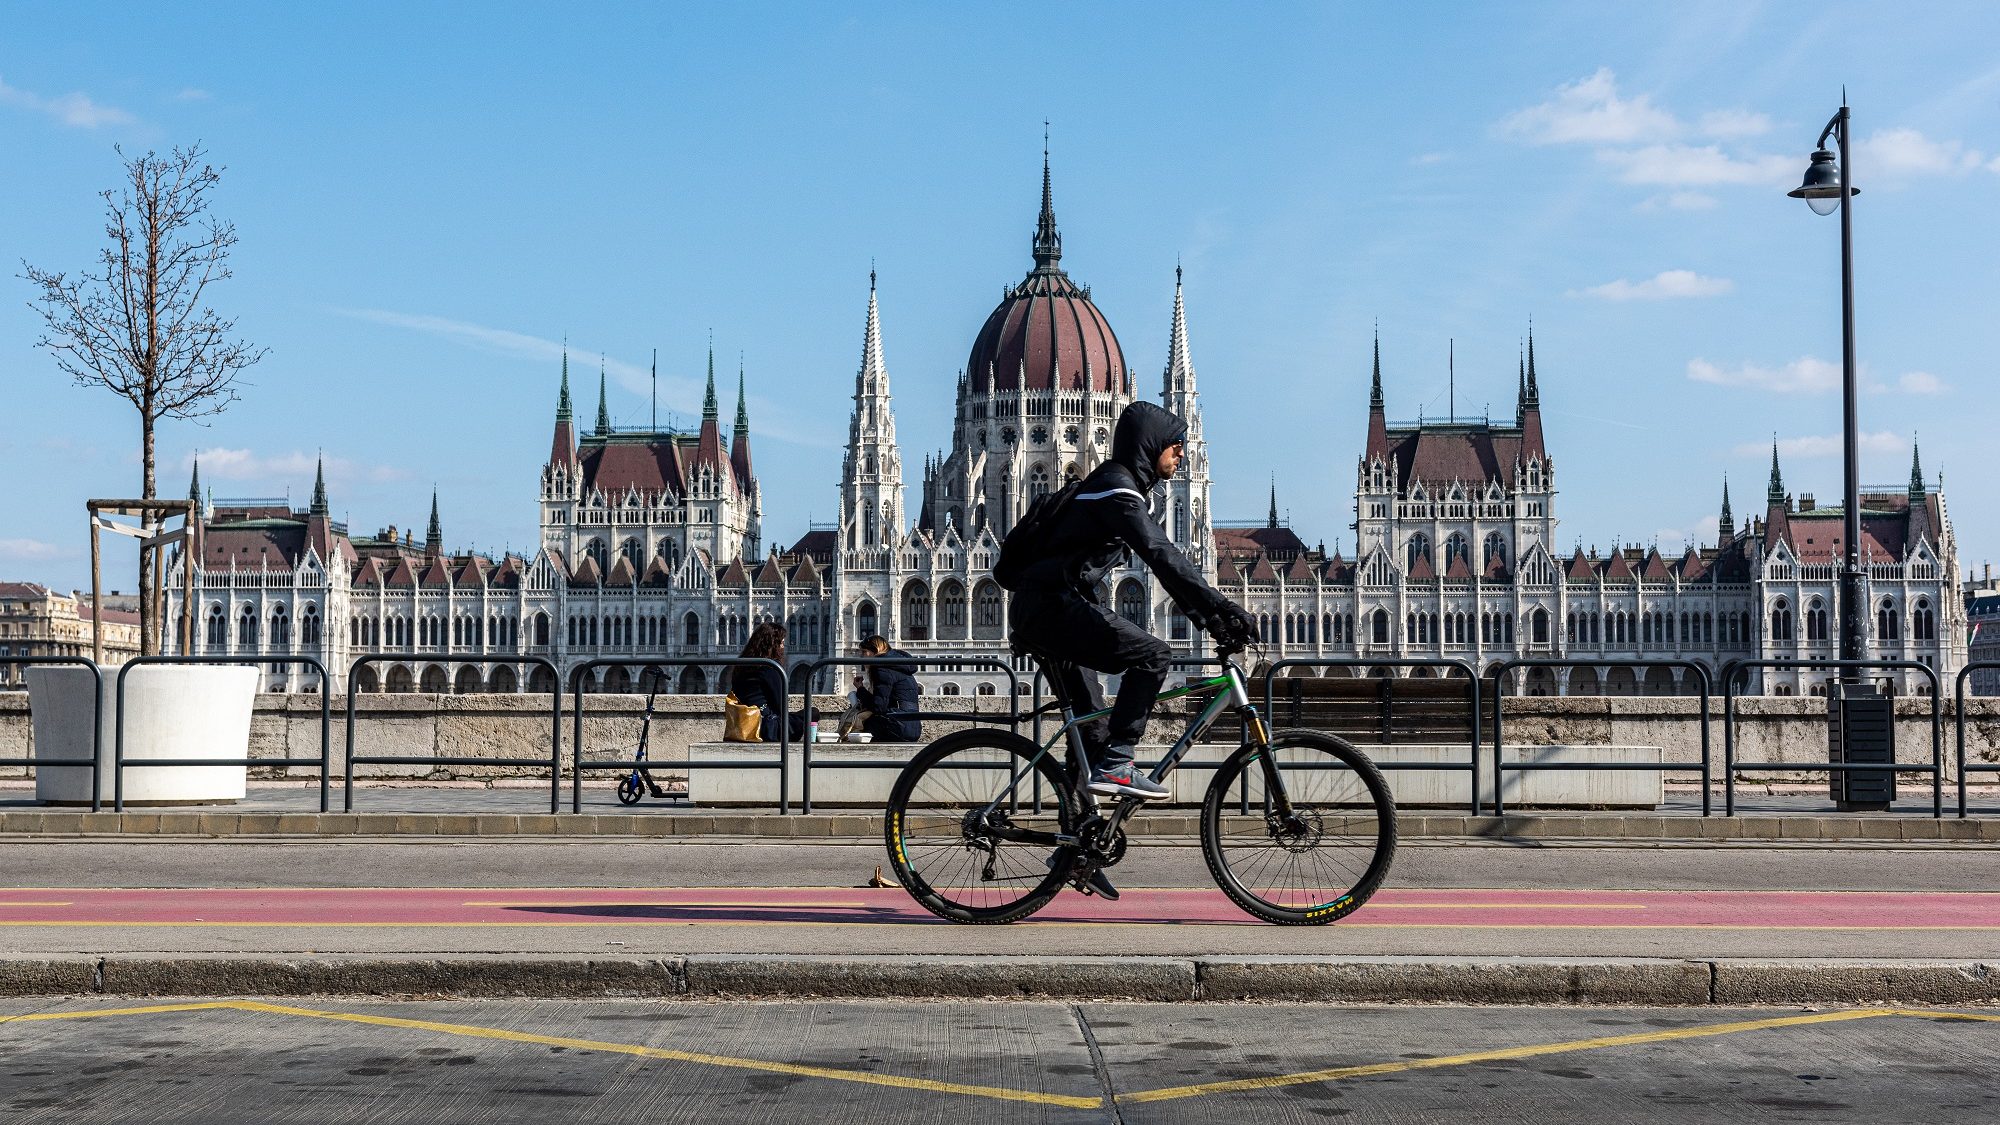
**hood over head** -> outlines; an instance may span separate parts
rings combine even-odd
[[[879,655],[878,659],[883,658],[904,658],[908,663],[901,662],[871,666],[876,669],[885,668],[901,672],[907,675],[913,676],[917,674],[918,668],[914,655],[904,650],[892,647]]]
[[[1138,400],[1126,407],[1118,419],[1112,445],[1111,458],[1133,472],[1143,490],[1149,490],[1161,480],[1156,467],[1159,454],[1172,444],[1184,440],[1188,427],[1183,419],[1158,405]]]

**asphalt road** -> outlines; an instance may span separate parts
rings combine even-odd
[[[1604,1122],[1992,1122],[2000,1109],[2000,1015],[1885,1011],[1356,1008],[1262,1005],[561,1002],[150,1004],[104,998],[48,1003],[0,1000],[0,1114],[18,1125],[200,1122],[204,1125],[579,1120],[598,1122],[881,1122],[974,1119],[984,1122],[1313,1122],[1330,1120]]]

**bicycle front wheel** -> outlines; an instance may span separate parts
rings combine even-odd
[[[1364,753],[1337,737],[1314,731],[1279,731],[1269,747],[1269,760],[1286,799],[1277,800],[1263,752],[1246,746],[1221,766],[1206,793],[1201,820],[1203,851],[1213,877],[1230,898],[1252,915],[1277,924],[1314,925],[1335,921],[1361,907],[1385,879],[1396,849],[1396,825],[1393,801],[1380,771]]]
[[[902,772],[893,788],[883,824],[889,859],[900,882],[918,903],[941,917],[961,923],[988,924],[1012,922],[1036,912],[1060,891],[1076,855],[1057,838],[1074,834],[1076,799],[1063,770],[1031,740],[999,730],[970,730],[943,737],[922,750]]]

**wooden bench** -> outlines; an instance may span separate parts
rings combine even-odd
[[[1272,686],[1270,724],[1276,728],[1297,727],[1328,731],[1360,744],[1389,745],[1469,744],[1478,716],[1474,716],[1469,679],[1396,678],[1347,678],[1279,677]]]

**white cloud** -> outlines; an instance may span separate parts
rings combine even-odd
[[[312,477],[321,462],[322,455],[299,450],[272,454],[261,454],[249,449],[214,448],[196,451],[183,458],[182,469],[191,471],[198,462],[204,480],[252,481],[265,482],[280,478]],[[365,479],[372,482],[384,482],[407,479],[407,471],[390,466],[372,465],[364,468],[345,458],[325,457],[323,462],[327,473],[338,477]]]
[[[1731,291],[1734,285],[1729,279],[1706,277],[1689,270],[1669,270],[1638,282],[1620,279],[1581,290],[1571,290],[1569,296],[1591,296],[1613,301],[1652,300],[1717,296]]]
[[[1834,390],[1839,386],[1842,374],[1839,365],[1807,355],[1775,368],[1746,362],[1726,369],[1701,358],[1690,360],[1687,367],[1687,376],[1690,380],[1718,385],[1743,387],[1787,393],[1795,392],[1816,393]]]
[[[1450,159],[1450,154],[1445,152],[1427,152],[1412,158],[1412,163],[1419,165],[1432,165],[1444,162]]]
[[[1933,140],[1914,128],[1901,127],[1879,131],[1856,141],[1855,148],[1858,162],[1857,184],[1862,173],[1893,179],[1935,175],[1957,175],[1975,170],[1987,164],[1987,158],[1956,140]]]
[[[1514,113],[1501,122],[1501,133],[1525,139],[1532,144],[1612,144],[1633,142],[1649,136],[1679,133],[1681,125],[1671,114],[1652,105],[1648,94],[1622,99],[1617,92],[1615,74],[1608,68],[1601,68],[1589,77],[1561,86],[1550,100]]]
[[[1778,439],[1776,444],[1781,458],[1814,458],[1840,456],[1843,452],[1843,441],[1839,435],[1810,435]],[[1892,432],[1883,431],[1871,433],[1865,432],[1858,435],[1858,447],[1863,453],[1900,453],[1906,449],[1905,439]],[[1769,457],[1771,447],[1767,444],[1754,442],[1738,445],[1734,452],[1740,457]]]
[[[1762,135],[1771,129],[1772,123],[1769,117],[1763,114],[1744,110],[1721,110],[1703,114],[1699,124],[1699,132],[1707,136],[1728,139]]]
[[[1657,144],[1636,149],[1602,150],[1595,155],[1601,163],[1614,167],[1619,179],[1627,183],[1673,187],[1697,187],[1730,184],[1783,184],[1796,179],[1800,169],[1796,160],[1774,155],[1734,157],[1715,145]]]
[[[504,329],[499,329],[441,317],[371,309],[336,308],[337,313],[380,324],[426,333],[491,353],[558,363],[564,353],[564,343]],[[659,383],[663,406],[691,412],[700,410],[705,386],[690,379],[663,375]],[[630,391],[650,392],[651,383],[650,368],[607,357],[603,361],[604,370]],[[577,343],[568,348],[578,382],[572,393],[580,393],[581,381],[596,351]]]
[[[56,545],[37,540],[25,538],[0,538],[0,557],[15,559],[37,560],[61,557],[69,553]]]
[[[137,118],[124,110],[98,103],[85,94],[77,92],[45,98],[32,92],[8,85],[4,80],[0,80],[0,105],[7,105],[43,114],[66,126],[89,129],[134,123]]]
[[[1899,376],[1897,383],[1898,389],[1905,393],[1925,395],[1942,393],[1950,388],[1937,376],[1925,371],[1911,371]]]
[[[1719,513],[1705,516],[1697,520],[1690,528],[1659,528],[1654,534],[1654,541],[1659,544],[1662,552],[1670,557],[1679,553],[1685,544],[1699,545],[1715,543],[1719,530]]]
[[[209,91],[194,87],[187,87],[174,94],[175,100],[186,102],[212,100],[214,95]]]

